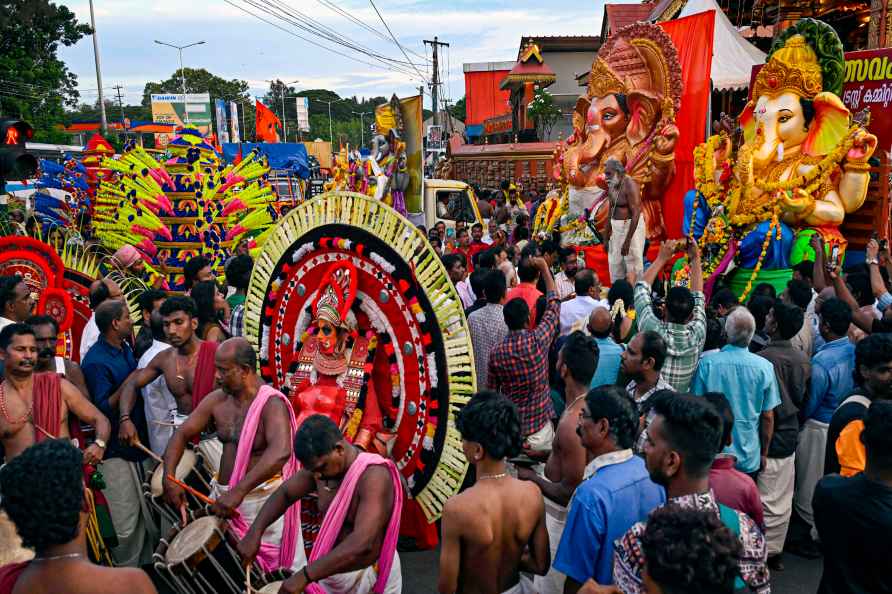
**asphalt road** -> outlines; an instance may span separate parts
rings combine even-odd
[[[820,560],[808,560],[786,553],[784,557],[785,568],[784,572],[773,572],[772,579],[772,594],[815,594],[820,578],[822,565]],[[426,552],[400,553],[403,578],[403,594],[430,594],[436,592],[438,569],[438,551],[427,551]]]

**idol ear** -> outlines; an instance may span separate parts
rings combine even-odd
[[[755,103],[752,99],[746,105],[744,109],[738,117],[739,124],[742,129],[745,144],[751,145],[755,142],[756,134],[756,124],[754,115]]]
[[[811,156],[823,156],[828,154],[836,148],[849,131],[850,113],[838,95],[827,92],[821,92],[813,99],[813,106],[815,113],[802,149],[805,154]]]
[[[626,136],[632,146],[636,145],[645,139],[656,125],[661,115],[660,102],[657,96],[645,91],[636,90],[628,93],[627,98],[627,103],[629,111],[629,124],[626,130]]]

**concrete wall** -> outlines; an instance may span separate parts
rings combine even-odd
[[[554,97],[564,116],[553,128],[546,141],[556,141],[560,138],[565,138],[572,133],[572,113],[578,97],[585,92],[584,88],[579,86],[576,80],[576,75],[581,72],[589,71],[596,54],[596,51],[586,52],[542,52],[543,58],[546,64],[555,72],[557,80],[547,89]]]

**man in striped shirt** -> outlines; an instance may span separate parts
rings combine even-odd
[[[684,247],[686,240],[667,240],[661,245],[659,253],[653,264],[645,272],[642,279],[635,285],[634,298],[639,332],[654,331],[662,336],[667,345],[667,355],[661,371],[663,377],[677,392],[687,392],[696,369],[705,340],[706,330],[705,297],[703,291],[703,279],[700,255],[696,242],[690,242],[687,248],[688,262],[690,269],[690,289],[683,287],[672,287],[668,292],[662,319],[655,313],[652,306],[651,287],[664,267],[668,264],[676,251]]]

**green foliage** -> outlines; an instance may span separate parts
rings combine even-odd
[[[0,67],[3,73],[0,88],[0,111],[5,115],[16,115],[29,122],[35,130],[34,142],[65,142],[69,137],[54,127],[62,119],[65,105],[75,105],[79,96],[75,88],[77,80],[57,55],[60,44],[68,47],[92,32],[90,27],[77,21],[74,14],[67,8],[45,0],[4,0],[0,5]]]
[[[250,99],[248,92],[249,86],[247,82],[239,79],[226,80],[211,73],[205,69],[184,68],[183,71],[187,93],[209,93],[212,101],[218,98],[227,100],[246,101]],[[179,68],[169,78],[161,82],[147,82],[144,89],[142,103],[145,107],[151,105],[150,94],[175,93],[182,93],[182,84]]]
[[[466,107],[466,98],[462,97],[453,105],[449,107],[449,111],[451,116],[463,122],[465,121],[467,116]]]
[[[844,47],[837,33],[832,26],[822,21],[808,18],[804,18],[796,22],[793,26],[786,29],[775,38],[771,49],[770,54],[782,48],[790,37],[797,34],[802,35],[815,52],[822,70],[823,90],[839,95],[842,91],[845,74],[845,68]]]
[[[527,107],[528,114],[536,122],[541,138],[546,138],[554,125],[561,119],[562,115],[560,109],[555,103],[552,95],[544,89],[535,89],[533,97]]]

